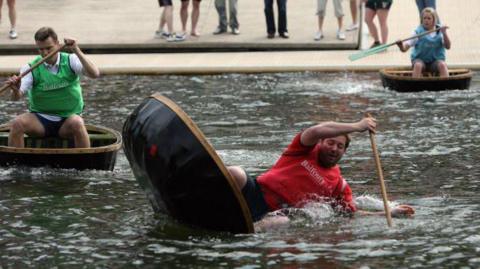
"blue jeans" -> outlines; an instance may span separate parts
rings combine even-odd
[[[420,15],[424,8],[429,7],[431,7],[435,9],[436,11],[436,1],[434,0],[416,0],[416,2]]]
[[[227,0],[215,0],[215,6],[219,16],[219,25],[218,27],[222,30],[227,30],[227,19],[226,2]],[[228,0],[229,13],[229,24],[232,29],[237,28],[238,30],[239,25],[237,17],[237,0]]]
[[[287,24],[286,7],[287,0],[276,0],[278,9],[278,33],[281,34],[288,32],[287,28]],[[267,29],[267,33],[270,34],[274,34],[276,31],[273,8],[273,1],[275,0],[264,0],[264,4],[265,6],[264,10],[266,18]]]

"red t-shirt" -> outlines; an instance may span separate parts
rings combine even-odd
[[[342,206],[347,212],[353,212],[357,210],[353,200],[351,188],[341,175],[338,165],[330,168],[321,167],[317,162],[318,146],[303,146],[300,141],[301,133],[294,138],[292,142],[282,154],[280,158],[270,170],[259,176],[257,180],[262,189],[265,199],[271,210],[276,210],[287,206],[292,207],[301,207],[306,201],[319,200],[328,200],[336,205]]]

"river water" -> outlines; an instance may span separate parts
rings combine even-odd
[[[120,130],[126,117],[147,96],[158,91],[172,99],[190,115],[227,165],[241,165],[252,174],[257,175],[269,168],[299,130],[324,120],[358,121],[367,110],[378,119],[377,143],[381,156],[389,198],[397,203],[408,203],[416,208],[416,216],[410,219],[394,219],[394,228],[387,228],[385,218],[376,216],[347,218],[337,216],[325,204],[311,204],[305,209],[291,212],[290,228],[279,228],[256,234],[236,235],[204,231],[185,226],[164,215],[154,215],[142,189],[138,186],[123,152],[119,154],[114,172],[62,170],[44,168],[36,169],[21,167],[0,168],[0,268],[319,268],[480,268],[480,262],[480,197],[480,141],[479,137],[480,77],[475,77],[470,90],[441,92],[397,93],[382,88],[378,75],[373,73],[290,73],[286,74],[268,74],[200,76],[107,76],[94,81],[85,79],[83,83],[86,105],[84,117],[87,123],[102,125]],[[341,163],[343,174],[353,189],[358,206],[371,210],[383,208],[368,133],[353,134],[353,141]],[[25,110],[24,103],[4,101],[0,102],[0,121],[4,122]]]

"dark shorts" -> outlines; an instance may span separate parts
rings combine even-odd
[[[51,121],[39,115],[37,114],[39,113],[34,113],[40,122],[43,126],[45,131],[45,137],[57,137],[59,136],[58,131],[59,133],[59,130],[63,124],[65,122],[66,118],[63,118],[59,121]]]
[[[160,7],[167,6],[172,6],[172,0],[158,0],[158,2],[160,6]]]
[[[242,189],[242,193],[246,201],[248,206],[254,222],[258,221],[264,217],[270,210],[264,198],[263,193],[260,187],[255,178],[253,178],[247,174],[247,180],[246,184]]]
[[[421,62],[424,66],[424,70],[423,68],[422,72],[429,72],[433,74],[438,75],[439,74],[439,70],[438,65],[440,61],[436,61],[428,63],[426,63],[419,59],[417,59],[412,62],[412,69],[415,62]]]
[[[368,8],[373,9],[371,10],[385,9],[389,10],[392,4],[392,0],[368,0],[365,6]]]

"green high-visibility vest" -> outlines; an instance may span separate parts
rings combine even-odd
[[[28,92],[29,106],[29,111],[64,117],[68,117],[74,114],[80,114],[84,106],[81,87],[79,81],[79,76],[70,68],[69,53],[59,53],[60,60],[58,72],[54,74],[48,71],[43,63],[37,68],[32,71],[33,79],[33,88]],[[30,64],[30,67],[41,60],[41,56],[37,56]]]

